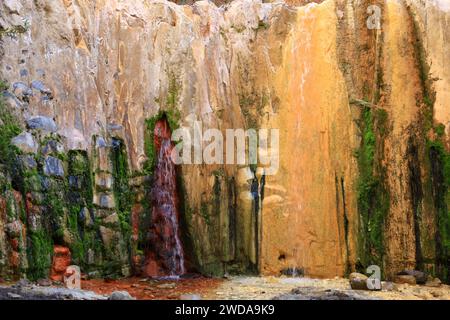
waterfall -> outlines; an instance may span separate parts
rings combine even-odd
[[[161,119],[155,124],[154,135],[154,142],[157,159],[154,175],[154,182],[152,192],[152,207],[151,224],[149,236],[149,252],[147,253],[146,272],[148,276],[178,276],[185,273],[183,248],[180,240],[179,219],[179,212],[175,166],[170,157],[173,146],[171,139],[171,132],[168,124],[165,119]]]

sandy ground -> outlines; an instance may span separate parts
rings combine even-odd
[[[0,289],[0,299],[106,299],[113,291],[128,291],[132,297],[139,299],[173,299],[232,300],[278,299],[299,300],[352,300],[357,299],[422,300],[450,300],[450,287],[444,284],[439,287],[414,286],[403,284],[384,283],[384,289],[378,292],[370,291],[357,291],[350,288],[348,279],[337,278],[333,279],[319,279],[284,277],[255,277],[241,276],[224,279],[199,277],[187,279],[169,280],[160,280],[141,278],[131,278],[120,280],[82,280],[82,291],[71,292],[56,286],[44,287],[31,284],[24,286],[13,284],[1,284]]]

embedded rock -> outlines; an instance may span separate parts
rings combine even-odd
[[[351,273],[349,277],[350,285],[353,290],[368,290],[367,284],[367,280],[368,278],[366,275],[358,273]]]
[[[27,124],[28,128],[32,129],[45,131],[50,132],[56,132],[57,130],[57,126],[54,120],[51,118],[43,116],[36,116],[32,117],[27,120]]]
[[[38,147],[38,146],[33,136],[28,132],[22,132],[21,134],[15,137],[11,140],[11,144],[15,146],[20,150],[25,153],[37,153]]]
[[[109,300],[135,300],[137,299],[133,297],[126,291],[115,291],[110,295]]]
[[[64,176],[64,171],[63,162],[59,159],[52,156],[47,156],[49,157],[45,158],[43,172],[44,170],[44,174],[51,176],[62,177]]]

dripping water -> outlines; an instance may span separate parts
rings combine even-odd
[[[175,165],[172,161],[170,156],[173,146],[171,139],[171,134],[168,123],[165,119],[161,119],[155,124],[154,135],[154,143],[157,154],[157,160],[154,175],[154,181],[152,191],[152,207],[151,226],[149,236],[149,251],[147,255],[146,272],[148,276],[169,277],[176,277],[185,273],[185,265],[183,248],[180,239],[179,216],[179,210],[176,179],[176,170]]]

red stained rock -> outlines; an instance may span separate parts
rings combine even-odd
[[[18,239],[14,238],[15,239],[11,239],[10,242],[11,248],[16,251],[17,251],[19,247],[19,243]]]
[[[54,248],[54,253],[53,258],[52,269],[50,275],[50,279],[54,281],[63,281],[63,278],[67,268],[71,263],[71,256],[69,248],[63,246],[55,245]]]
[[[185,272],[183,247],[180,240],[179,223],[178,193],[176,181],[176,169],[170,155],[174,145],[171,140],[171,133],[169,125],[166,119],[161,119],[156,122],[154,130],[154,141],[157,157],[157,162],[154,175],[155,179],[152,194],[152,211],[150,228],[149,233],[149,246],[146,253],[146,260],[144,266],[144,273],[148,276],[180,275]]]
[[[13,250],[9,258],[11,267],[15,268],[19,267],[20,261],[20,256],[18,252]]]

